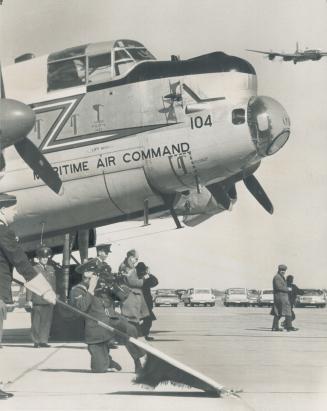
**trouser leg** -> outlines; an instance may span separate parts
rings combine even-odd
[[[102,342],[104,343],[90,344],[88,346],[88,350],[91,356],[91,368],[92,372],[97,373],[102,373],[107,372],[108,369],[110,365],[110,361],[109,350],[108,342]]]
[[[153,322],[150,316],[145,318],[144,319],[142,325],[142,335],[144,336],[148,336],[150,332],[150,330],[152,326],[152,322]]]
[[[3,331],[3,322],[6,318],[7,312],[5,303],[0,299],[0,333],[0,345],[2,341]]]
[[[53,314],[53,306],[51,305],[46,305],[39,307],[41,308],[40,313],[40,321],[39,338],[39,342],[42,343],[47,343],[49,339],[50,331],[52,322]]]
[[[279,324],[280,316],[275,315],[273,319],[272,330],[275,330],[279,328]]]
[[[285,316],[285,321],[286,329],[288,330],[292,328],[292,317],[290,316]]]
[[[41,317],[41,310],[40,306],[33,306],[31,314],[31,337],[34,343],[40,343],[40,337]]]

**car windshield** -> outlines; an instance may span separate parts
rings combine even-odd
[[[245,294],[245,289],[241,288],[237,289],[231,289],[229,290],[229,294]]]
[[[318,289],[304,289],[303,291],[304,295],[323,295],[323,291]]]
[[[264,294],[273,294],[273,290],[265,290],[261,293]]]
[[[211,294],[211,290],[209,289],[195,289],[194,292],[200,294]]]
[[[177,297],[176,294],[161,294],[157,297],[162,298],[162,297],[166,298],[168,297],[171,298],[175,298]]]

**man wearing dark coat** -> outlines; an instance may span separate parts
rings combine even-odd
[[[26,279],[25,287],[37,294],[41,296],[51,304],[55,304],[56,300],[56,295],[53,291],[50,285],[46,280],[31,264],[22,248],[17,241],[14,231],[8,227],[13,221],[17,213],[16,202],[16,197],[3,194],[0,197],[0,287],[0,338],[2,334],[3,321],[6,317],[6,303],[12,303],[11,285],[13,277],[13,268]],[[0,400],[8,398],[14,395],[0,389]],[[4,376],[0,374],[0,380],[4,381]],[[1,348],[1,339],[0,346]]]
[[[157,319],[156,318],[153,312],[153,299],[151,293],[151,288],[157,286],[159,282],[157,278],[149,272],[149,268],[143,262],[139,262],[136,267],[137,275],[139,279],[143,279],[143,284],[142,289],[145,301],[149,311],[149,316],[143,318],[143,321],[141,327],[142,332],[146,340],[151,341],[155,339],[153,337],[149,336],[150,330],[152,326],[152,322]]]
[[[77,272],[83,275],[83,281],[79,284],[72,288],[70,296],[70,303],[80,310],[122,332],[132,337],[137,338],[137,329],[131,324],[122,316],[117,313],[114,308],[114,299],[110,291],[107,286],[108,282],[105,280],[103,270],[98,277],[98,263],[97,259],[92,259],[76,268]],[[107,372],[108,368],[113,368],[120,371],[122,367],[117,363],[113,361],[110,355],[110,341],[115,337],[114,333],[100,326],[94,320],[86,319],[85,324],[85,341],[88,346],[88,350],[91,356],[91,368],[92,372],[99,373]],[[125,344],[128,351],[134,360],[135,372],[139,372],[141,368],[140,358],[144,355],[144,352],[132,344],[127,342]],[[109,273],[108,269],[105,275],[111,275],[111,268]]]
[[[283,329],[279,327],[279,321],[282,316],[286,317],[285,318],[285,327],[287,331],[296,331],[297,329],[292,326],[292,317],[291,306],[288,294],[290,290],[286,283],[285,274],[287,269],[287,265],[282,264],[278,266],[278,271],[273,280],[274,302],[271,313],[274,317],[272,327],[272,331],[283,331]]]

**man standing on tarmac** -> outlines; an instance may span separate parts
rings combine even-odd
[[[31,334],[34,344],[34,348],[47,348],[51,346],[48,343],[52,321],[53,315],[53,305],[36,294],[33,293],[27,289],[26,298],[27,305],[32,306],[31,319]],[[54,292],[56,291],[56,277],[54,267],[48,264],[48,261],[52,254],[51,249],[45,246],[41,246],[36,251],[36,255],[39,261],[35,267],[45,278],[51,286]]]
[[[12,223],[17,213],[16,202],[16,197],[3,194],[0,197],[0,287],[0,335],[2,335],[2,322],[6,314],[6,303],[12,303],[11,287],[13,267],[26,279],[25,287],[42,297],[51,304],[56,304],[56,295],[49,284],[39,271],[32,266],[22,248],[18,243],[16,239],[15,234],[8,226]],[[0,389],[0,400],[9,398],[14,395]],[[5,376],[2,370],[0,374],[0,381],[3,381]]]
[[[278,266],[278,271],[273,280],[274,302],[271,313],[274,317],[272,327],[272,331],[283,331],[283,329],[279,327],[279,321],[282,316],[285,316],[285,327],[287,331],[297,331],[297,329],[292,326],[292,317],[291,306],[288,294],[290,290],[287,285],[285,277],[284,277],[287,269],[287,265],[282,264]]]
[[[84,276],[81,283],[72,288],[70,296],[70,303],[80,310],[118,330],[131,337],[137,338],[137,329],[132,325],[122,316],[117,313],[114,308],[114,301],[108,281],[106,277],[111,275],[111,267],[105,271],[101,270],[99,271],[97,259],[91,259],[77,267],[76,271]],[[85,328],[85,341],[88,346],[88,350],[91,356],[91,370],[95,373],[105,373],[111,368],[121,371],[121,366],[113,360],[109,354],[110,350],[110,342],[114,336],[114,333],[98,325],[94,320],[86,319]],[[126,342],[125,344],[128,351],[134,360],[135,372],[139,372],[142,368],[140,359],[145,353],[137,347],[130,343]]]

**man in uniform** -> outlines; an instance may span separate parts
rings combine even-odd
[[[6,303],[12,303],[11,287],[13,267],[26,279],[25,287],[37,294],[41,296],[51,304],[55,304],[56,300],[56,295],[53,291],[50,285],[38,270],[34,269],[23,250],[17,241],[14,232],[8,227],[13,221],[17,213],[16,202],[16,197],[3,194],[0,197],[0,287],[0,335],[2,335],[2,323],[6,313]],[[13,396],[13,394],[0,390],[0,400],[8,398]],[[4,381],[4,374],[0,374],[0,381]]]
[[[111,254],[111,244],[100,244],[96,246],[97,258],[101,263],[108,265],[106,261],[107,261],[109,254],[110,252]]]
[[[124,318],[114,310],[114,300],[110,288],[107,276],[111,276],[111,269],[109,265],[105,273],[101,270],[99,275],[97,259],[92,259],[77,267],[77,272],[83,275],[83,279],[81,283],[72,288],[70,296],[70,303],[78,309],[87,313],[95,318],[132,337],[137,338],[137,330]],[[119,340],[119,336],[115,336],[114,333],[100,326],[92,320],[86,318],[85,327],[85,341],[88,346],[88,350],[91,356],[91,371],[97,373],[104,373],[110,368],[121,370],[120,365],[112,360],[110,353],[110,340],[115,337]],[[126,348],[134,360],[135,368],[135,372],[139,372],[141,368],[140,358],[144,355],[144,352],[132,344],[125,341]]]
[[[35,294],[28,290],[26,296],[27,305],[32,305],[31,320],[31,334],[34,345],[35,348],[44,347],[51,347],[48,343],[53,315],[53,305],[36,294]],[[51,249],[45,246],[41,246],[36,251],[36,255],[39,261],[35,267],[45,278],[51,286],[54,292],[56,291],[56,277],[54,267],[48,264],[49,259],[52,254]]]
[[[287,266],[283,264],[278,266],[278,271],[273,280],[274,303],[270,314],[274,316],[272,327],[272,331],[283,331],[283,329],[279,327],[279,321],[282,316],[285,316],[285,327],[287,331],[297,331],[297,329],[292,326],[292,317],[291,306],[288,294],[290,290],[287,285],[285,277]]]

